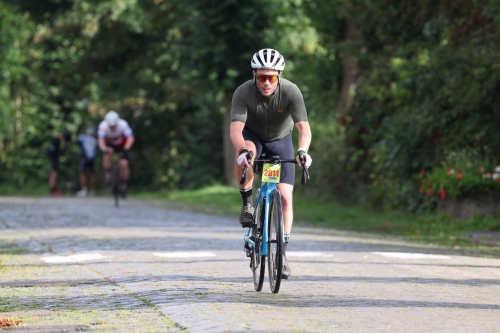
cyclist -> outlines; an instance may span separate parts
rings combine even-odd
[[[127,188],[127,183],[130,174],[129,165],[129,152],[135,140],[132,130],[126,120],[120,118],[117,112],[110,110],[105,116],[104,120],[99,124],[98,131],[98,145],[103,154],[103,167],[105,171],[105,180],[107,185],[110,185],[112,164],[111,155],[113,152],[117,152],[121,153],[119,162],[120,194],[122,198],[126,198]]]
[[[313,161],[307,153],[311,142],[312,136],[302,95],[298,87],[292,82],[281,77],[281,73],[285,67],[284,57],[276,50],[267,48],[254,53],[251,63],[253,79],[245,82],[236,89],[232,99],[230,131],[230,138],[236,152],[235,174],[239,184],[243,167],[249,167],[245,184],[239,185],[240,192],[243,202],[239,221],[243,228],[251,227],[253,223],[252,218],[254,211],[252,200],[252,187],[254,176],[246,157],[249,151],[255,152],[254,158],[259,158],[262,152],[266,152],[267,156],[278,155],[283,159],[298,159],[298,152],[303,150],[306,158],[305,167],[309,167]],[[281,192],[284,222],[285,243],[283,249],[283,278],[287,279],[292,272],[286,258],[286,251],[291,231],[293,219],[292,199],[295,176],[295,165],[283,163],[278,187]],[[295,155],[291,135],[294,125],[298,131],[298,150]]]
[[[49,176],[49,192],[51,196],[60,196],[64,195],[63,192],[57,189],[58,176],[59,172],[59,157],[65,155],[65,150],[67,143],[71,141],[71,135],[68,131],[63,133],[59,133],[55,135],[51,138],[50,143],[47,150],[47,156],[50,162],[51,166],[51,172]],[[64,149],[61,149],[61,142],[65,143]]]
[[[81,150],[81,156],[78,165],[79,181],[80,179],[81,190],[75,193],[77,196],[82,197],[87,195],[91,196],[95,196],[95,181],[94,164],[96,156],[98,151],[97,146],[96,134],[94,128],[89,128],[86,130],[86,134],[82,134],[78,136],[77,141],[80,146]],[[88,176],[88,183],[87,180],[87,174]]]

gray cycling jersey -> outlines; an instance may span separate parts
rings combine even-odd
[[[245,123],[245,126],[257,134],[259,138],[268,142],[280,139],[291,133],[295,122],[308,121],[306,110],[302,95],[299,89],[295,84],[288,80],[281,78],[275,91],[271,96],[267,97],[262,96],[256,87],[254,80],[249,80],[238,87],[233,95],[231,113],[231,122],[238,121]]]

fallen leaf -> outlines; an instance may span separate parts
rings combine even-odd
[[[20,321],[17,321],[15,320],[11,317],[0,317],[0,328],[21,326],[24,324]]]

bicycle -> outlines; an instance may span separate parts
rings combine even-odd
[[[119,161],[121,157],[122,154],[119,152],[113,152],[111,156],[112,164],[111,176],[110,183],[110,187],[113,194],[114,195],[115,207],[119,206],[120,187],[119,166]]]
[[[282,159],[278,156],[271,156],[271,159],[255,159],[253,168],[254,174],[258,174],[262,172],[262,182],[260,187],[257,191],[255,203],[255,209],[253,217],[254,222],[253,226],[249,228],[244,238],[244,247],[247,257],[250,257],[250,267],[253,273],[254,286],[256,291],[261,291],[263,286],[265,271],[266,256],[267,257],[269,281],[272,293],[279,293],[282,276],[282,263],[283,257],[282,252],[284,241],[284,223],[281,200],[281,194],[276,184],[280,181],[281,163],[297,163],[295,159]],[[303,152],[298,152],[303,170],[301,184],[304,185],[309,177],[308,169],[304,167],[305,163]],[[240,184],[244,184],[246,180],[246,174],[247,168],[244,168]],[[250,151],[246,158],[251,161],[254,153]]]

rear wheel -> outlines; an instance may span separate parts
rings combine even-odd
[[[269,210],[268,243],[268,271],[271,291],[278,294],[280,286],[282,274],[282,264],[283,258],[282,254],[283,242],[283,230],[284,226],[281,201],[281,197],[279,191],[274,191],[271,197]]]
[[[115,207],[119,207],[119,185],[120,187],[118,163],[114,161],[113,165],[111,177],[111,189],[114,196],[115,203]]]
[[[254,286],[256,291],[261,291],[263,286],[265,271],[265,256],[260,257],[260,253],[262,245],[262,233],[264,212],[262,203],[257,205],[255,217],[256,220],[252,228],[252,237],[255,243],[255,246],[252,252],[252,263],[251,267],[253,272]]]

